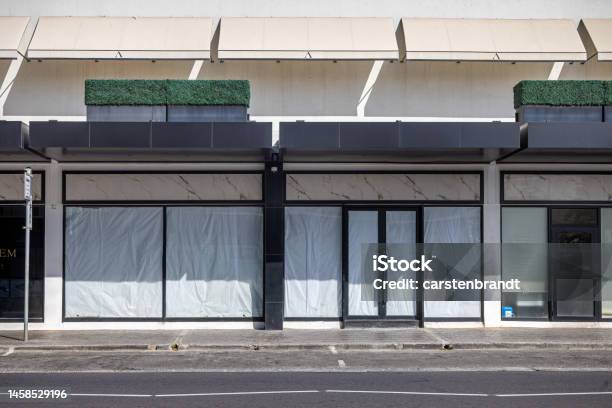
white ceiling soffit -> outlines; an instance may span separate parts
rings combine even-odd
[[[338,18],[290,17],[250,18],[223,17],[220,23],[219,49],[218,54],[219,59],[317,60],[398,60],[399,54],[392,18],[354,18],[344,17]]]
[[[38,24],[28,50],[28,58],[39,59],[205,59],[210,58],[210,45],[212,33],[212,19],[207,17],[40,17]]]
[[[597,56],[598,61],[612,61],[612,19],[583,19],[579,26],[579,32],[586,48],[589,59],[595,56]]]
[[[24,41],[24,34],[30,20],[30,17],[10,17],[0,17],[0,59],[16,59],[20,54],[24,56],[27,45]]]
[[[402,29],[406,60],[449,60],[502,61],[586,61],[586,52],[577,30],[575,22],[571,20],[522,19],[422,19],[402,18]]]

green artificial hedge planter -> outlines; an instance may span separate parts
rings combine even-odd
[[[164,81],[146,80],[85,80],[85,105],[166,105],[165,85]]]
[[[112,105],[116,106],[127,105],[188,105],[201,106],[222,105],[249,106],[250,98],[250,85],[248,80],[85,80],[85,105]]]
[[[514,88],[514,104],[515,108],[526,105],[563,106],[601,106],[606,104],[606,100],[611,101],[612,81],[584,80],[586,81],[558,80],[554,81],[546,80],[526,80],[518,83]]]
[[[249,106],[250,98],[250,89],[249,82],[245,80],[200,80],[196,81],[182,80],[168,80],[166,92],[167,98],[167,105],[230,105]]]

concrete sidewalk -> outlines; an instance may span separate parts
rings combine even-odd
[[[123,331],[31,331],[28,343],[21,342],[21,331],[0,332],[0,350],[37,350],[41,351],[64,350],[106,350],[110,351],[149,350],[239,350],[252,349],[285,350],[326,349],[335,348],[341,350],[426,349],[453,348],[457,349],[538,348],[612,349],[612,329],[573,329],[511,328],[497,329],[493,328],[465,329],[414,329],[291,330],[277,331],[247,330],[172,330],[150,331],[145,330]]]

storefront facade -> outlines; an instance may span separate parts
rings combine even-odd
[[[508,243],[507,253],[502,261],[503,272],[511,275],[518,272],[510,259],[520,256],[526,260],[521,269],[529,274],[528,285],[534,285],[527,295],[508,293],[502,294],[502,303],[512,306],[516,312],[504,320],[561,321],[604,321],[610,317],[609,306],[610,211],[607,187],[609,174],[602,172],[545,172],[514,172],[502,173],[504,197],[502,203],[502,242]],[[575,291],[581,295],[572,296]]]
[[[167,163],[161,172],[158,164],[138,162],[124,163],[93,162],[33,163],[37,193],[33,247],[31,310],[33,328],[63,328],[264,327],[279,318],[283,327],[344,327],[479,326],[606,325],[609,317],[609,194],[612,178],[602,164],[488,163],[486,149],[481,149],[483,163],[438,164],[374,162],[343,163],[343,154],[356,154],[335,149],[326,163],[303,159],[313,152],[291,143],[280,133],[286,148],[261,150],[261,163],[218,162],[201,164]],[[521,293],[481,291],[476,297],[456,296],[449,301],[431,300],[416,292],[381,293],[364,302],[361,245],[374,243],[411,245],[472,244],[480,248],[482,258],[473,277],[519,278],[527,285]],[[5,194],[3,226],[18,237],[23,207],[17,196],[22,178],[16,169],[2,172]],[[18,325],[21,309],[18,281],[23,263],[17,256],[6,285],[5,328]],[[419,160],[431,154],[429,147],[412,148],[399,154],[391,148],[375,154],[395,158],[418,152]],[[585,245],[583,252],[560,257],[567,243]],[[9,259],[22,251],[18,239],[13,247],[7,242],[4,254]],[[53,261],[61,265],[60,276],[42,275]],[[518,125],[511,127],[519,160],[521,133]],[[449,146],[447,154],[461,156],[466,153]],[[584,298],[564,299],[578,289]],[[450,278],[456,271],[452,268],[438,278]],[[497,151],[511,148],[507,140]],[[500,128],[486,134],[503,134]],[[73,154],[68,148],[61,154]]]
[[[307,6],[302,16],[288,17],[270,1],[245,19],[243,9],[228,5],[194,10],[187,2],[176,5],[185,20],[159,1],[148,4],[159,18],[139,17],[136,31],[130,6],[113,18],[94,8],[73,18],[59,5],[52,11],[35,2],[0,12],[0,18],[17,31],[15,42],[0,28],[0,120],[0,329],[18,329],[23,315],[22,175],[25,166],[34,169],[35,191],[30,294],[31,329],[295,328],[414,327],[608,326],[612,317],[612,130],[609,105],[580,107],[512,106],[512,87],[523,79],[612,80],[611,52],[601,30],[612,32],[612,7],[597,5],[564,8],[553,19],[544,9],[518,12],[501,0],[494,9],[475,11],[452,5],[448,19],[431,19],[424,4],[406,12],[401,1],[390,0],[375,10],[366,2],[358,2],[357,13],[342,17]],[[421,290],[374,291],[364,273],[364,244],[385,247],[400,245],[415,257],[454,246],[465,251],[441,270],[434,271],[432,279],[518,279],[524,283],[522,290],[482,290],[468,294],[454,291],[434,300]],[[142,110],[137,106],[92,107],[83,105],[85,79],[152,79],[249,80],[249,101],[244,105],[199,108],[170,102]],[[47,34],[79,29],[101,39],[110,20],[143,41],[110,42],[74,44]],[[179,44],[160,37],[158,26],[166,34],[194,38]],[[460,45],[435,35],[444,28]],[[510,45],[501,42],[500,31],[513,38]],[[492,43],[472,42],[472,32]]]

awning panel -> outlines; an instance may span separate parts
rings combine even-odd
[[[48,161],[44,156],[31,152],[26,146],[29,139],[29,129],[27,125],[21,122],[13,121],[0,121],[0,162]]]
[[[266,149],[272,148],[272,124],[265,122],[121,122],[48,122],[31,121],[30,126],[30,134],[28,146],[31,150],[59,161],[140,161],[163,162],[174,161],[179,162],[208,161],[261,161]]]
[[[602,122],[533,122],[522,126],[526,141],[523,149],[503,159],[503,162],[545,163],[547,162],[558,163],[612,163],[612,123]]]
[[[569,20],[521,20],[499,19],[418,19],[402,18],[402,31],[404,36],[405,60],[435,60],[518,61],[584,61],[587,56],[573,21]]]
[[[391,18],[300,18],[296,17],[278,18],[253,18],[231,17],[221,19],[219,46],[219,59],[277,59],[356,60],[398,59],[398,49]]]
[[[596,55],[599,61],[612,61],[612,19],[583,19],[579,26],[579,31],[585,45],[588,55],[588,59]]]
[[[160,17],[40,17],[38,24],[28,51],[28,58],[49,59],[208,59],[210,55],[210,46],[212,27],[212,19],[207,17],[174,17],[170,18]]]
[[[29,17],[0,17],[0,59],[16,59],[19,54],[24,54],[26,44],[23,43],[23,37],[30,19]]]
[[[471,162],[486,163],[496,160],[521,148],[520,124],[512,122],[328,122],[281,122],[279,128],[279,147],[284,150],[285,161],[312,161],[327,162],[366,161],[373,162],[377,161],[443,163]]]

